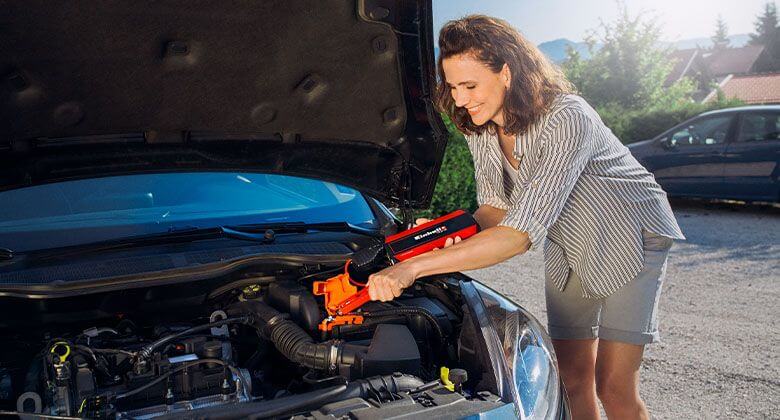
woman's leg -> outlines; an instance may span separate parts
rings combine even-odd
[[[598,341],[596,337],[601,301],[593,299],[586,299],[581,296],[582,290],[581,281],[575,273],[570,271],[566,287],[563,291],[557,289],[548,278],[545,285],[545,290],[548,321],[548,327],[558,362],[560,374],[570,401],[570,407],[573,419],[599,419],[595,382],[595,370]]]
[[[557,356],[560,374],[569,398],[571,414],[573,418],[578,420],[583,419],[587,420],[600,418],[599,410],[597,404],[596,384],[595,380],[596,376],[595,365],[596,367],[598,339],[581,339],[575,340],[553,339],[553,345]]]
[[[657,315],[661,290],[665,275],[668,252],[673,240],[647,232],[643,232],[644,266],[637,276],[603,301],[599,331],[599,341],[596,364],[596,383],[597,393],[609,419],[648,419],[648,412],[639,394],[639,370],[645,345],[659,340]]]
[[[596,363],[596,391],[609,420],[634,419],[649,419],[649,415],[645,405],[639,394],[639,368],[641,363],[644,346],[600,339],[599,340]]]

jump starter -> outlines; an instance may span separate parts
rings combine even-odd
[[[444,246],[447,240],[458,236],[463,240],[479,232],[478,224],[468,212],[458,210],[410,229],[387,237],[384,243],[358,251],[348,263],[344,273],[328,280],[314,283],[314,295],[325,295],[326,309],[330,316],[319,327],[323,330],[330,330],[334,324],[339,325],[362,322],[359,316],[349,315],[370,300],[367,286],[358,291],[357,286],[350,276],[350,269],[365,272],[382,264],[399,262]],[[348,317],[338,320],[333,317]]]

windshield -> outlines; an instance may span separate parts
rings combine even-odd
[[[367,228],[375,228],[375,219],[364,197],[353,189],[323,181],[279,175],[244,173],[176,173],[122,176],[71,181],[0,192],[0,246],[19,252],[72,245],[186,228],[261,223],[303,222],[307,223],[344,222]]]

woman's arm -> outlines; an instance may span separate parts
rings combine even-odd
[[[401,295],[403,289],[412,285],[417,278],[430,275],[477,269],[493,265],[525,252],[530,246],[528,234],[509,227],[499,226],[485,229],[465,241],[459,242],[446,248],[426,253],[396,264],[370,276],[368,281],[369,293],[372,300],[388,301]],[[496,216],[486,209],[483,214],[487,220],[491,220],[487,215]]]
[[[500,221],[506,216],[506,210],[497,208],[489,205],[483,204],[474,212],[473,216],[476,220],[482,230],[497,226]]]

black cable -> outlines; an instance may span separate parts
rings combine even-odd
[[[335,273],[338,272],[342,272],[344,269],[343,265],[335,268],[309,274],[299,278],[298,281],[302,281],[311,278],[322,275]]]
[[[173,375],[198,364],[211,363],[219,364],[223,366],[227,366],[227,363],[219,359],[200,359],[192,362],[188,362],[164,374],[144,385],[116,396],[116,399],[123,399],[137,394],[144,391],[149,388],[158,384]]]
[[[192,334],[192,333],[224,325],[226,324],[237,323],[247,324],[251,321],[251,317],[247,316],[242,316],[240,317],[228,318],[193,327],[177,333],[166,336],[154,342],[143,347],[138,353],[139,359],[145,359],[151,356],[154,349],[178,338]]]

